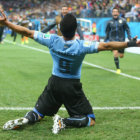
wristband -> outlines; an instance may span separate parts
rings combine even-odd
[[[137,46],[136,41],[137,41],[134,37],[132,40],[127,42],[127,46],[130,47],[136,47]]]

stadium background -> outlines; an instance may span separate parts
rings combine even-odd
[[[52,61],[49,55],[39,53],[30,49],[40,49],[44,51],[48,51],[47,49],[31,40],[29,40],[29,44],[21,46],[20,41],[20,34],[17,38],[17,44],[14,44],[10,35],[11,30],[5,28],[5,33],[7,33],[6,39],[4,33],[4,43],[0,44],[0,121],[0,127],[8,120],[20,117],[26,113],[24,110],[16,111],[7,110],[1,107],[33,107],[36,100],[44,87],[51,72]],[[92,28],[91,26],[94,21],[97,27],[97,34],[100,38],[100,42],[104,39],[105,33],[105,28],[108,21],[111,17],[111,11],[114,6],[120,7],[120,16],[127,19],[133,38],[136,34],[140,38],[140,0],[64,0],[0,0],[0,4],[2,5],[10,20],[12,21],[15,14],[17,17],[26,15],[31,22],[37,21],[38,30],[44,27],[45,22],[51,23],[55,16],[60,14],[61,7],[65,2],[69,7],[69,11],[75,15],[80,23],[85,35],[91,35]],[[51,134],[51,130],[52,122],[51,118],[47,118],[39,124],[34,125],[32,129],[31,126],[24,130],[9,132],[4,132],[0,130],[0,140],[11,139],[53,139],[83,139],[112,140],[112,139],[117,140],[140,140],[140,127],[139,122],[140,114],[140,110],[116,110],[112,109],[111,111],[99,110],[95,111],[97,118],[97,126],[94,128],[89,128],[77,130],[78,129],[71,129],[65,132],[60,133],[59,137]],[[113,61],[111,61],[112,57],[111,52],[108,52],[97,55],[86,57],[85,62],[91,62],[88,66],[84,63],[82,74],[83,74],[82,80],[85,91],[88,98],[91,102],[93,107],[99,106],[102,107],[110,106],[117,107],[140,107],[139,80],[135,80],[127,77],[119,76],[113,73],[99,69],[96,67],[88,67],[93,63],[101,66],[104,68],[114,69]],[[140,77],[139,68],[140,70],[139,55],[126,53],[125,55],[124,61],[121,61],[122,69],[123,72],[133,76]],[[66,112],[60,111],[60,115],[67,116]],[[135,50],[130,51],[138,53],[139,49]],[[55,29],[50,32],[54,33]],[[26,50],[27,47],[29,50]]]
[[[45,26],[50,24],[54,19],[55,16],[60,15],[61,11],[61,6],[65,4],[69,6],[69,12],[73,13],[77,18],[81,25],[81,27],[84,33],[84,35],[88,35],[85,38],[89,40],[91,39],[90,35],[92,34],[92,25],[94,21],[96,24],[96,35],[100,37],[100,38],[104,38],[105,36],[105,30],[107,22],[111,19],[111,16],[112,8],[115,7],[119,8],[120,12],[120,17],[126,18],[128,22],[132,36],[132,37],[136,36],[140,37],[140,1],[138,0],[67,0],[69,1],[63,0],[19,0],[21,1],[10,0],[4,1],[6,0],[1,0],[0,2],[9,17],[10,20],[13,21],[14,16],[18,16],[18,20],[20,15],[21,19],[25,14],[29,20],[34,24],[34,28],[33,26],[32,29],[39,30]],[[138,52],[140,51],[136,51],[134,52]],[[53,30],[52,33],[54,33]]]

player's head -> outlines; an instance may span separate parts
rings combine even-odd
[[[118,18],[119,14],[119,9],[117,8],[113,8],[112,13],[113,18],[116,19]]]
[[[64,17],[66,14],[68,14],[69,10],[68,11],[68,6],[64,5],[61,7],[61,12]]]
[[[71,39],[75,36],[75,32],[77,27],[77,21],[75,17],[71,14],[66,14],[62,20],[61,19],[60,25],[60,29],[63,36],[69,39]]]

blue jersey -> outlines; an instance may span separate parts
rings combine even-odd
[[[75,40],[66,41],[61,37],[57,35],[52,35],[39,32],[35,31],[34,36],[35,41],[39,42],[39,43],[48,47],[53,60],[53,67],[52,74],[59,77],[63,78],[76,79],[80,79],[81,75],[81,72],[82,62],[86,54],[93,53],[97,53],[98,51],[98,42],[92,42],[88,41],[80,40],[75,39]]]

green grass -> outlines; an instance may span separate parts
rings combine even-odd
[[[50,55],[40,52],[32,50],[16,45],[10,44],[5,42],[4,44],[0,44],[0,107],[33,107],[38,97],[41,93],[47,83],[48,78],[50,77],[52,68],[52,60]],[[63,131],[58,135],[53,135],[51,132],[53,122],[51,117],[47,117],[42,121],[34,125],[30,125],[21,129],[17,131],[4,131],[0,129],[0,140],[20,140],[24,139],[31,140],[45,140],[43,139],[52,140],[56,139],[61,140],[128,140],[140,140],[140,110],[95,110],[96,119],[96,123],[95,127],[91,127],[76,129],[78,128],[67,129]],[[132,79],[106,71],[83,64],[81,81],[86,95],[93,107],[103,107],[107,106],[109,107],[140,106],[140,81]],[[139,61],[140,59],[140,55],[125,53],[125,57],[121,61],[121,69],[124,73],[139,77],[140,77],[140,65]],[[113,61],[113,56],[111,52],[102,52],[98,54],[86,55],[85,61],[108,68],[116,70]],[[13,119],[24,116],[27,111],[4,111],[0,110],[0,127],[1,129],[3,125],[7,120]],[[31,40],[30,41],[29,46],[42,49],[48,51],[48,49]],[[57,113],[63,117],[67,117],[68,115],[66,111],[60,111]],[[18,36],[17,42],[20,43],[20,36]],[[12,40],[9,36],[5,39]]]
[[[139,140],[140,138],[140,124],[139,126],[140,111],[137,111],[128,110],[124,111],[95,111],[96,115],[97,118],[95,127],[79,128],[80,129],[75,128],[67,129],[63,131],[57,135],[52,135],[51,130],[53,122],[51,118],[49,117],[45,117],[45,119],[33,125],[29,125],[18,130],[8,131],[6,131],[0,130],[0,138],[3,140],[9,140],[7,139],[13,140],[17,139],[18,140],[22,140],[26,138],[28,140],[46,140],[44,139],[51,140],[55,140],[53,139],[60,140],[110,140]],[[10,119],[18,118],[26,113],[25,111],[2,111],[0,117],[1,120],[0,125],[4,125],[2,124],[9,118]],[[66,112],[64,112],[61,111],[58,113],[64,116],[67,116]],[[8,116],[8,118],[6,118],[2,116]]]

